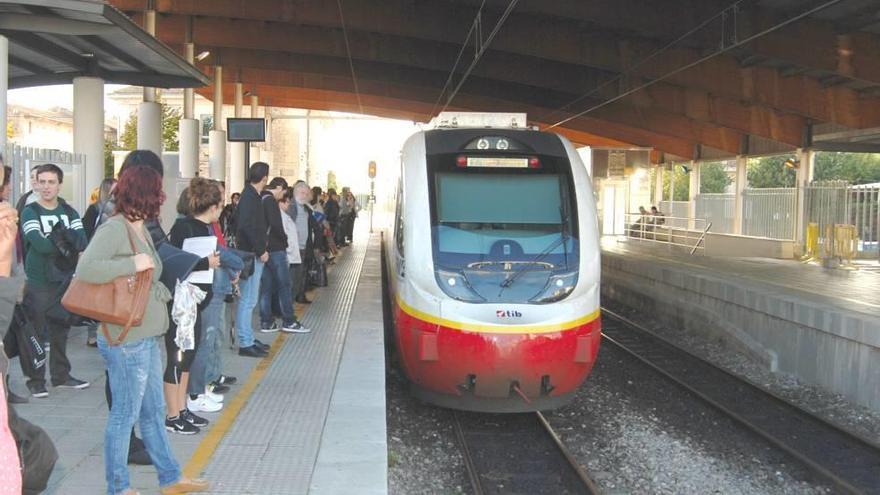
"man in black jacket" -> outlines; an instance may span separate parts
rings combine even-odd
[[[265,333],[275,332],[279,330],[290,333],[307,333],[311,330],[306,328],[296,319],[293,306],[293,298],[287,254],[288,241],[283,226],[280,209],[277,202],[285,193],[288,187],[286,180],[280,177],[276,177],[271,181],[263,192],[261,198],[264,213],[267,225],[267,249],[269,253],[269,257],[262,275],[260,299],[261,331]],[[280,307],[283,325],[279,328],[273,314],[272,307],[273,300],[278,300]]]
[[[236,236],[237,248],[255,254],[254,273],[239,284],[240,298],[237,309],[235,323],[240,355],[251,357],[265,357],[268,353],[268,347],[255,340],[252,325],[253,312],[258,302],[263,269],[269,258],[267,233],[268,229],[260,195],[268,180],[269,166],[264,162],[256,162],[249,167],[248,182],[243,189],[237,208],[238,222]]]

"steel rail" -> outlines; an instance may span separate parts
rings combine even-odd
[[[470,415],[477,420],[489,420],[495,427],[478,426],[479,432],[469,435],[478,439],[471,439],[463,426],[465,413],[456,412],[452,413],[455,430],[474,495],[512,492],[519,493],[572,493],[594,495],[601,493],[597,487],[564,444],[541,413],[497,415]],[[513,486],[505,485],[501,488],[484,483],[484,479],[509,481],[513,476],[522,476],[521,483],[543,483],[538,486]],[[543,467],[552,466],[560,469],[544,469],[537,472],[526,472],[516,471],[524,459],[532,463],[545,462]],[[517,449],[508,448],[511,434],[524,440],[516,443]],[[493,461],[493,454],[497,454],[499,444],[503,451],[505,459]],[[511,471],[499,471],[498,465],[510,466]],[[532,437],[533,442],[527,441],[530,434],[538,434],[539,438]]]
[[[707,403],[775,447],[785,452],[843,491],[854,494],[880,493],[880,446],[875,443],[812,413],[757,385],[693,354],[636,322],[603,307],[602,314],[624,325],[629,332],[618,331],[606,324],[602,335],[607,342],[620,349]],[[623,342],[628,339],[641,339],[645,351],[634,350],[641,342]],[[846,459],[842,459],[841,453],[849,454]]]

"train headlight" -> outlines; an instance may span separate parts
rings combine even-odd
[[[442,290],[451,297],[457,300],[468,302],[483,302],[486,300],[474,292],[466,278],[462,273],[442,270],[436,270],[436,279]]]
[[[559,301],[567,296],[574,290],[578,279],[578,272],[573,272],[550,276],[546,285],[538,295],[530,300],[530,302],[537,303],[547,303]]]

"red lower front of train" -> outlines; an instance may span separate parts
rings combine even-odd
[[[433,322],[407,311],[396,301],[394,307],[397,346],[402,366],[412,384],[413,391],[426,401],[450,408],[489,412],[520,412],[551,409],[565,404],[589,374],[595,361],[601,336],[601,324],[598,314],[574,322],[571,327],[548,333],[508,333],[468,331],[465,325],[447,326],[439,319]]]

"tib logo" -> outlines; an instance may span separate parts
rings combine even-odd
[[[521,318],[523,314],[518,311],[512,310],[496,310],[496,318]]]

